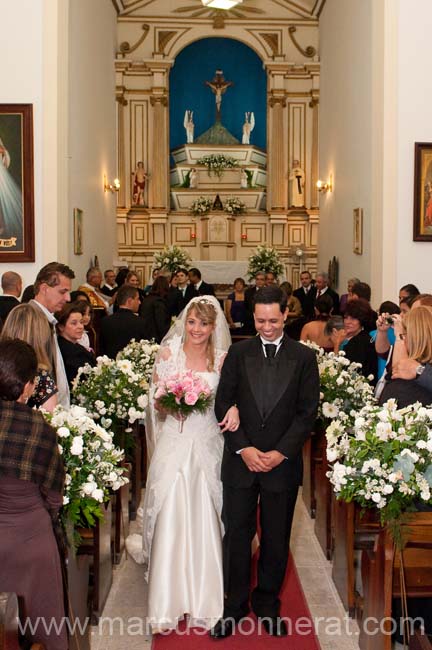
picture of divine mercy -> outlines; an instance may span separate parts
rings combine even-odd
[[[15,127],[15,121],[7,120],[8,117],[17,117],[4,115],[0,121],[0,250],[4,251],[9,250],[21,250],[23,243],[23,210],[22,191],[20,186],[17,181],[18,174],[12,174],[13,155],[8,145],[7,132],[7,126]],[[14,169],[20,169],[21,165],[21,160],[16,160]],[[17,156],[19,159],[19,154],[17,151]]]

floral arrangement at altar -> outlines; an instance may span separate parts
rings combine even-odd
[[[173,273],[180,268],[189,269],[191,258],[187,251],[177,246],[173,245],[174,246],[166,247],[161,251],[154,254],[154,263],[153,268],[156,270],[160,270],[165,269],[171,273]]]
[[[213,204],[212,200],[208,197],[201,196],[192,202],[190,209],[191,213],[197,216],[201,216],[205,215],[209,213],[211,209]]]
[[[63,502],[62,517],[64,523],[71,522],[76,526],[92,527],[103,514],[101,504],[109,498],[109,490],[117,490],[129,481],[124,475],[125,468],[118,466],[124,457],[123,451],[114,446],[112,433],[93,421],[85,409],[76,405],[67,410],[60,406],[55,408],[53,413],[43,412],[45,419],[57,430],[60,451],[64,462],[66,473]]]
[[[210,177],[213,174],[220,178],[222,175],[224,170],[227,169],[238,167],[239,161],[229,156],[226,156],[222,154],[210,154],[202,157],[197,160],[197,165],[203,165],[207,167],[207,172]]]
[[[343,351],[326,353],[316,343],[309,342],[301,342],[316,351],[320,378],[320,398],[318,416],[322,421],[330,425],[327,430],[331,429],[331,435],[336,435],[337,430],[339,433],[347,426],[353,423],[358,412],[367,404],[376,404],[373,394],[373,388],[369,381],[373,377],[367,378],[360,374],[361,364],[349,361]]]
[[[75,400],[88,411],[95,420],[100,420],[102,426],[110,428],[113,423],[116,427],[121,426],[125,423],[132,424],[136,421],[145,417],[145,410],[148,404],[149,378],[149,368],[141,370],[132,360],[120,358],[114,361],[106,356],[97,357],[97,364],[94,368],[88,364],[80,368],[73,384],[73,395]]]
[[[382,524],[389,522],[397,523],[405,512],[414,511],[416,502],[432,505],[431,491],[432,485],[432,409],[423,407],[418,403],[399,410],[394,400],[390,400],[382,406],[367,405],[358,413],[352,426],[337,436],[327,436],[327,458],[333,465],[328,475],[337,497],[348,502],[355,501],[365,508],[379,508]]]
[[[244,213],[246,207],[245,203],[241,201],[238,197],[231,196],[226,198],[224,202],[223,210],[227,213],[231,215],[236,215]]]
[[[257,247],[255,254],[254,252],[248,259],[248,275],[249,279],[253,279],[258,272],[273,272],[276,278],[284,273],[284,267],[277,252],[274,248],[261,245]]]

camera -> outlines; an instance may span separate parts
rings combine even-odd
[[[394,320],[392,316],[388,316],[386,319],[386,323],[389,325],[393,325],[394,324]]]

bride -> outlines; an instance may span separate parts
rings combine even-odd
[[[162,342],[156,361],[150,395],[150,415],[147,430],[149,455],[154,449],[148,474],[143,510],[144,515],[142,547],[137,550],[137,536],[128,537],[128,549],[136,561],[146,564],[149,588],[148,607],[148,618],[154,632],[175,628],[179,620],[188,614],[188,625],[209,628],[219,619],[223,611],[222,530],[221,514],[222,504],[222,485],[220,479],[220,469],[223,446],[222,430],[237,430],[239,423],[238,411],[235,405],[229,409],[222,422],[218,424],[212,408],[204,413],[192,412],[182,424],[172,415],[154,411],[154,395],[158,381],[192,370],[208,383],[214,396],[216,391],[225,354],[231,342],[228,326],[217,299],[212,296],[199,296],[191,300]]]

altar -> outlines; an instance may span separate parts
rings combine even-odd
[[[190,264],[200,270],[204,281],[213,284],[233,284],[235,279],[239,277],[243,278],[248,285],[249,281],[247,276],[248,262],[246,261],[211,261],[195,260]]]

